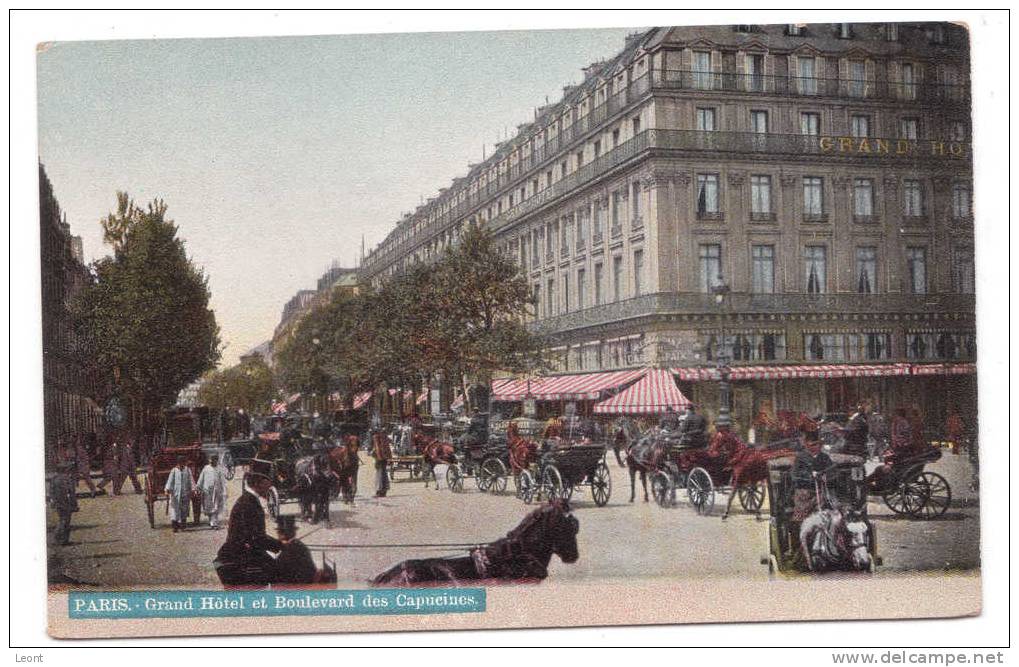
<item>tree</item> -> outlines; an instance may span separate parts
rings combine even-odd
[[[434,284],[429,297],[434,300],[437,314],[428,321],[432,324],[431,340],[444,354],[437,355],[443,368],[454,377],[469,377],[487,386],[496,371],[523,373],[546,367],[543,340],[529,331],[524,323],[528,315],[533,315],[533,298],[526,280],[513,260],[497,250],[491,232],[481,228],[469,228],[458,246],[448,251],[436,267]]]
[[[73,305],[77,330],[95,344],[97,370],[106,381],[96,396],[102,400],[118,388],[140,410],[150,413],[172,404],[179,391],[214,366],[219,357],[219,330],[209,303],[210,296],[206,278],[187,256],[183,242],[178,238],[176,224],[165,218],[166,206],[161,200],[153,201],[145,210],[135,207],[126,193],[118,193],[118,213],[101,220],[105,239],[114,249],[113,255],[98,260],[92,267],[94,282],[85,289]]]
[[[245,360],[234,366],[208,374],[199,389],[198,396],[200,404],[215,408],[242,408],[251,413],[263,412],[267,408],[274,397],[274,379],[272,370],[261,357]]]

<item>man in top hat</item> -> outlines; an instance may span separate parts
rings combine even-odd
[[[317,572],[317,568],[307,546],[297,539],[296,517],[292,515],[281,516],[277,517],[277,535],[282,546],[276,561],[276,574],[275,583],[283,585],[297,585],[314,583]]]
[[[686,416],[680,425],[680,433],[686,445],[695,448],[703,448],[707,446],[707,421],[705,417],[697,413],[693,403],[689,403],[687,406]]]
[[[266,534],[264,501],[273,485],[271,476],[272,463],[255,458],[251,463],[245,480],[243,492],[231,510],[226,540],[218,552],[214,565],[218,575],[225,588],[250,587],[264,587],[274,582],[277,574],[277,562],[268,552],[279,553],[284,545],[278,540]]]

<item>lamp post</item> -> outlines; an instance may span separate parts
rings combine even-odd
[[[731,388],[730,383],[730,370],[728,364],[728,357],[725,353],[726,345],[725,332],[726,300],[730,292],[730,287],[722,282],[719,277],[719,283],[712,288],[716,303],[719,307],[720,313],[720,331],[718,351],[715,355],[719,377],[719,396],[720,402],[718,414],[715,422],[716,429],[720,427],[731,428],[732,422],[730,411]]]

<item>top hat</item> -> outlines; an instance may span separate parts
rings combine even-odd
[[[296,532],[296,516],[292,515],[281,515],[277,517],[276,526],[277,530],[281,532]]]
[[[260,476],[272,481],[272,470],[273,466],[272,462],[255,458],[257,459],[251,459],[248,470],[248,476],[253,475]]]

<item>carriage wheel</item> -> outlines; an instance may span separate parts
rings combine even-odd
[[[551,500],[559,497],[563,489],[563,483],[561,474],[554,465],[549,465],[544,470],[539,491],[539,500],[544,499]]]
[[[486,485],[488,492],[495,494],[501,494],[506,490],[508,472],[504,463],[499,458],[489,458],[483,462],[479,474],[479,478],[483,477],[486,478]]]
[[[475,467],[469,472],[473,473],[476,485],[479,491],[486,493],[488,492],[491,480],[483,474],[482,467],[475,462],[473,464]]]
[[[698,514],[705,515],[712,511],[715,500],[715,492],[713,483],[710,476],[704,468],[694,467],[688,475],[686,487],[689,501],[694,507]]]
[[[763,505],[765,495],[765,491],[763,483],[755,483],[755,484],[739,487],[737,492],[740,503],[744,510],[751,512],[758,512]]]
[[[652,494],[657,504],[661,507],[668,508],[673,506],[675,499],[675,487],[670,475],[663,471],[658,471],[653,476],[651,480]]]
[[[516,479],[517,489],[517,497],[523,500],[526,504],[530,504],[534,499],[536,487],[533,477],[529,471],[525,470],[520,473]]]
[[[463,493],[463,476],[459,464],[454,463],[448,466],[446,473],[446,479],[447,487],[454,493]]]
[[[932,519],[943,515],[951,504],[951,491],[948,483],[940,474],[929,472],[924,472],[911,482],[910,486],[917,489],[916,495],[918,502],[918,506],[911,514],[916,517],[926,519]]]
[[[278,518],[280,510],[280,498],[279,493],[275,486],[271,486],[266,497],[266,502],[270,517],[274,519]]]
[[[144,498],[146,505],[150,528],[155,528],[155,495],[153,491],[151,476],[146,473],[145,482],[145,493]]]
[[[611,497],[611,478],[609,470],[604,461],[601,461],[595,470],[591,478],[591,493],[596,506],[601,507],[605,506]]]
[[[909,483],[905,482],[898,482],[890,489],[885,492],[882,497],[885,503],[895,514],[904,515],[913,515],[919,510],[918,503],[920,499],[916,497],[914,489],[911,489]]]

